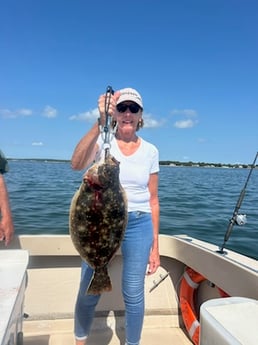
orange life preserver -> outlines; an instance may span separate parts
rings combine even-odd
[[[203,281],[207,279],[203,276],[189,267],[187,267],[185,271],[181,282],[180,289],[180,304],[182,315],[183,320],[188,333],[192,341],[195,345],[199,345],[200,324],[198,320],[197,314],[195,310],[194,296],[199,284]],[[225,297],[229,295],[222,290],[218,288],[221,297]]]

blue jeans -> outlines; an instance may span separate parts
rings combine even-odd
[[[122,283],[122,290],[125,306],[125,329],[127,345],[139,345],[143,323],[144,313],[144,283],[146,271],[153,239],[153,228],[152,224],[151,213],[144,213],[136,211],[137,212],[129,212],[128,217],[128,223],[121,246],[123,260]],[[77,339],[86,339],[89,334],[94,316],[95,308],[100,298],[100,295],[89,295],[85,294],[94,272],[84,261],[82,263],[81,280],[75,308],[75,335]]]

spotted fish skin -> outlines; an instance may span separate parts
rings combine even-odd
[[[120,246],[122,241],[127,223],[127,202],[125,194],[119,180],[119,163],[110,153],[104,162],[96,163],[87,171],[80,187],[75,193],[71,203],[69,221],[69,229],[71,238],[75,247],[82,259],[86,261],[94,270],[94,275],[87,292],[89,294],[99,294],[105,291],[110,291],[112,287],[107,268],[110,261]]]

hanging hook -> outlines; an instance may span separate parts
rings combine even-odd
[[[111,117],[109,113],[109,108],[111,100],[111,97],[114,93],[114,91],[111,86],[108,86],[106,90],[105,103],[105,125],[103,126],[100,125],[100,130],[104,143],[105,157],[105,161],[108,156],[110,148],[110,146],[111,136],[114,134],[115,130],[111,125]]]

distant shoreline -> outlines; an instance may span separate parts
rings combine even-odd
[[[33,162],[31,161],[40,162],[70,162],[70,160],[62,159],[57,159],[41,158],[7,158],[8,161],[29,161]]]
[[[194,162],[190,161],[186,162],[174,161],[167,160],[165,161],[161,161],[159,162],[160,166],[179,167],[197,167],[218,168],[252,168],[252,164],[226,164],[218,163],[198,162]],[[71,160],[59,159],[52,159],[30,158],[7,158],[9,162],[10,161],[19,161],[40,162],[44,162],[69,163],[70,161]],[[254,169],[258,169],[258,165],[255,165]]]
[[[195,163],[197,162],[188,161],[190,162],[169,161],[161,161],[159,162],[161,166],[183,167],[196,167],[215,168],[252,168],[253,166],[253,164],[229,164],[215,163],[201,162]],[[255,165],[254,168],[257,169],[258,167],[258,165]]]

